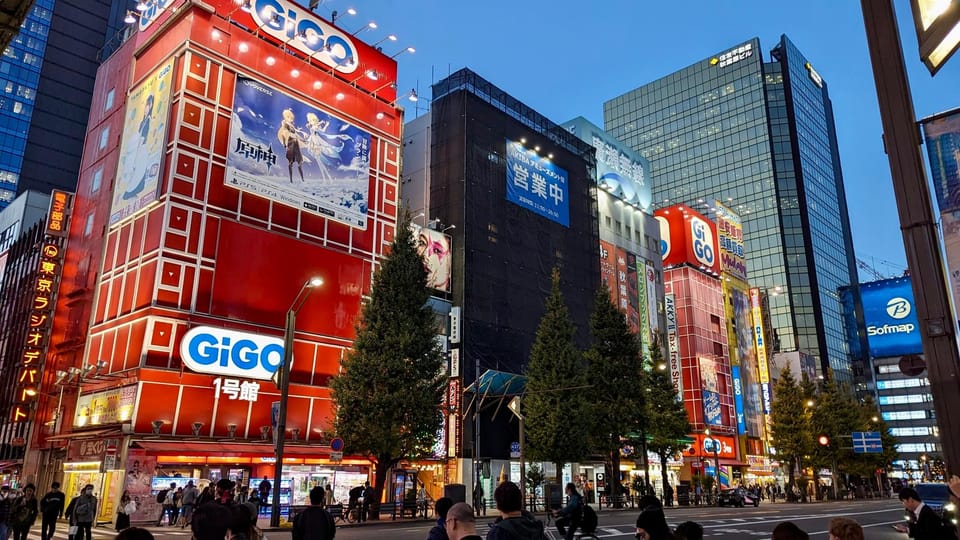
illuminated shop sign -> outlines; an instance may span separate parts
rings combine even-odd
[[[75,411],[73,425],[78,428],[121,423],[129,421],[132,417],[138,387],[134,385],[81,395],[78,399]]]
[[[675,302],[675,295],[666,293],[665,298],[666,328],[667,332],[669,361],[669,365],[672,381],[677,391],[678,395],[682,396],[683,386],[677,320],[677,316]]]
[[[251,14],[261,31],[310,56],[314,56],[319,61],[343,73],[353,73],[357,68],[360,61],[357,49],[350,37],[345,33],[319,19],[306,8],[291,1],[279,0],[253,0]]]
[[[755,337],[755,341],[761,388],[763,411],[766,414],[770,414],[772,400],[767,357],[764,334],[760,296],[760,292],[758,288],[751,288],[750,293]]]
[[[806,62],[805,67],[807,70],[810,78],[818,88],[823,88],[823,81],[821,77],[817,71],[813,68],[810,62]]]
[[[32,285],[32,295],[26,337],[20,360],[17,364],[16,387],[12,412],[12,422],[21,422],[29,420],[30,411],[37,399],[38,393],[37,387],[39,383],[49,338],[59,279],[62,272],[62,249],[58,244],[58,240],[49,237],[42,244],[40,261]]]
[[[720,263],[721,272],[726,273],[741,280],[746,281],[747,273],[742,222],[740,216],[723,205],[718,200],[714,204],[716,221],[718,232]]]
[[[70,214],[72,194],[58,190],[53,190],[51,194],[51,200],[47,216],[45,234],[52,236],[65,237],[68,231],[68,219]]]
[[[735,63],[750,57],[753,53],[752,43],[747,43],[722,54],[718,57],[711,58],[710,64],[715,66],[724,67]]]
[[[917,315],[913,305],[914,298],[910,278],[905,277],[864,284],[861,285],[861,297],[870,353],[873,358],[891,357],[922,353],[922,346]]]
[[[506,140],[507,168],[506,183],[507,200],[566,227],[569,227],[568,186],[568,176],[567,171],[553,164],[548,158],[539,156],[534,149],[527,149],[519,142]]]
[[[144,9],[140,11],[139,30],[142,31],[149,27],[152,22],[168,7],[176,0],[144,0],[139,3],[143,5]]]
[[[185,366],[194,371],[228,377],[239,377],[248,379],[271,380],[275,371],[283,363],[283,339],[262,335],[252,334],[205,326],[200,326],[191,329],[184,335],[180,347],[181,358]],[[222,385],[217,391],[227,393]],[[232,390],[233,383],[226,387]],[[237,386],[237,397],[241,390]]]
[[[216,394],[225,396],[230,400],[234,400],[245,401],[255,403],[258,399],[260,384],[253,381],[243,381],[236,379],[217,377],[213,382]]]

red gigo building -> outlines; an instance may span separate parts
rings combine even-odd
[[[252,487],[273,473],[273,412],[280,393],[271,377],[281,359],[284,315],[309,278],[322,277],[323,285],[312,289],[297,317],[287,424],[281,504],[303,504],[310,486],[331,483],[338,498],[367,477],[369,462],[355,455],[331,460],[330,437],[334,413],[328,382],[351,345],[362,296],[369,291],[373,271],[393,237],[397,217],[402,110],[396,107],[396,62],[292,1],[157,0],[141,13],[135,33],[102,67],[98,75],[39,405],[34,420],[30,465],[42,483],[62,476],[68,495],[91,482],[102,501],[99,518],[111,520],[123,489],[142,503],[133,521],[155,519],[160,512],[153,495],[162,486],[230,477]]]

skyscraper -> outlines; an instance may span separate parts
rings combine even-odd
[[[18,194],[30,189],[48,193],[55,188],[73,190],[76,185],[96,70],[102,58],[101,50],[124,26],[122,20],[128,7],[132,10],[132,0],[36,0],[18,34],[4,51],[0,63],[0,208],[4,207]]]
[[[754,38],[604,103],[605,130],[643,154],[650,162],[655,178],[654,201],[661,205],[684,203],[712,217],[716,199],[742,215],[751,284],[765,292],[769,301],[773,362],[778,353],[800,351],[816,356],[824,373],[830,367],[839,380],[852,382],[863,366],[852,365],[847,353],[838,288],[858,282],[831,104],[826,82],[787,37],[783,35],[764,62],[758,38]]]

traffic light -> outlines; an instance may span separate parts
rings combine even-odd
[[[824,435],[820,435],[818,438],[818,444],[822,446],[829,446],[830,441],[828,436]]]

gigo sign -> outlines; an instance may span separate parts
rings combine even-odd
[[[707,267],[713,267],[715,260],[715,246],[713,240],[713,232],[707,222],[693,215],[689,220],[691,229],[692,247],[694,255],[698,261]]]
[[[180,355],[185,366],[196,372],[225,376],[232,376],[249,379],[270,380],[277,369],[282,363],[284,350],[282,339],[262,335],[252,334],[205,326],[199,326],[189,330],[184,336],[180,346]]]
[[[288,0],[253,0],[251,13],[260,30],[311,56],[316,54],[316,59],[343,73],[351,73],[356,70],[360,61],[357,49],[348,35],[312,15],[306,8]]]

